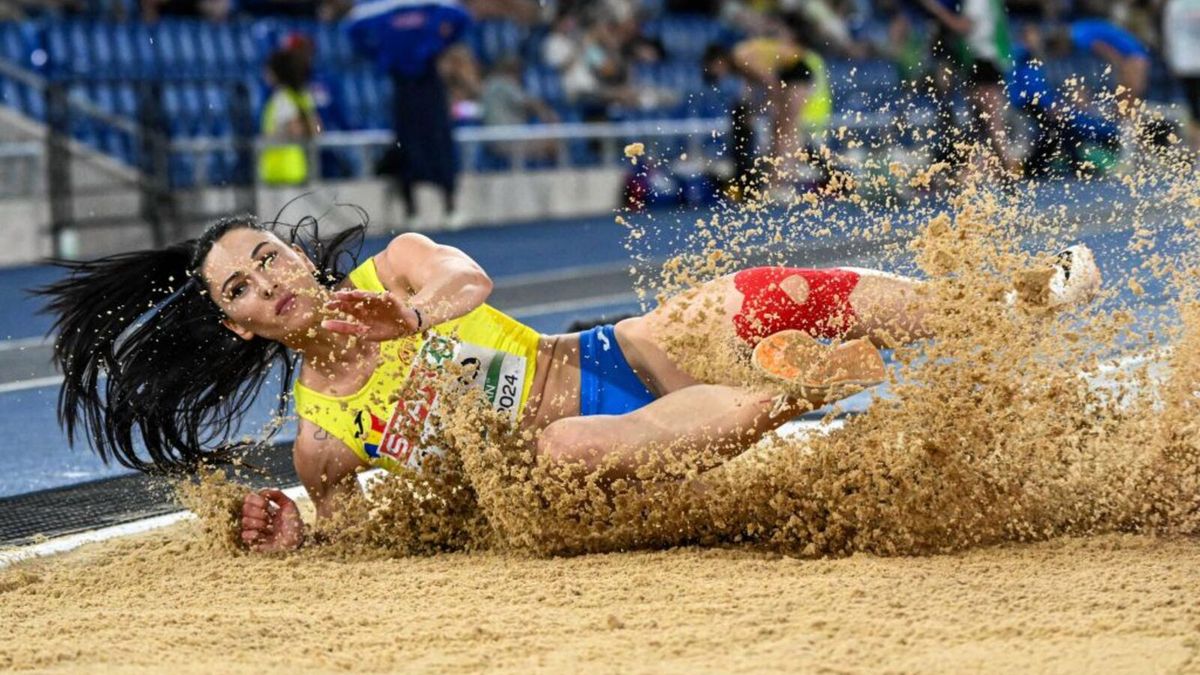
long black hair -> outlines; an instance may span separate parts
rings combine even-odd
[[[238,227],[273,232],[290,244],[298,244],[315,264],[317,281],[330,288],[342,280],[357,258],[366,227],[365,221],[326,240],[320,239],[315,218],[307,217],[295,225],[261,224],[252,216],[232,216],[210,225],[199,238],[160,249],[127,252],[91,261],[53,261],[70,272],[66,278],[33,291],[49,299],[44,310],[56,316],[54,358],[64,377],[58,401],[58,415],[72,445],[81,433],[106,464],[111,461],[148,473],[188,472],[202,465],[225,463],[262,441],[233,441],[229,439],[260,392],[274,366],[282,368],[276,418],[286,415],[288,389],[297,363],[282,344],[256,336],[250,340],[241,339],[222,325],[224,315],[208,292],[199,270],[217,239]],[[141,436],[145,456],[138,449],[135,436]],[[266,431],[268,439],[279,427],[274,425]]]

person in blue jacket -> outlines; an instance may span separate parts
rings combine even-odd
[[[353,5],[342,19],[352,44],[392,78],[394,90],[393,120],[396,142],[381,161],[377,170],[394,178],[410,219],[416,215],[413,187],[418,183],[432,183],[442,191],[448,225],[459,223],[455,211],[455,194],[458,168],[446,87],[437,70],[437,60],[471,25],[471,17],[459,3],[451,1],[361,0]]]
[[[1024,45],[1014,50],[1014,68],[1007,85],[1010,106],[1027,114],[1034,124],[1035,130],[1029,153],[1024,160],[1025,175],[1039,176],[1051,173],[1060,160],[1069,171],[1088,169],[1088,150],[1098,148],[1110,153],[1119,151],[1120,131],[1118,124],[1067,100],[1048,84],[1042,65],[1045,55],[1040,33],[1030,25],[1023,33]]]
[[[1089,18],[1075,21],[1055,29],[1047,42],[1051,56],[1064,57],[1075,51],[1085,52],[1097,56],[1111,65],[1119,88],[1117,94],[1118,101],[1131,102],[1142,98],[1146,91],[1150,67],[1150,52],[1132,33],[1104,19]]]

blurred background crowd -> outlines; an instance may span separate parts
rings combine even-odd
[[[972,137],[994,150],[1000,172],[1030,176],[1113,167],[1138,133],[1198,143],[1200,111],[1200,0],[749,0],[728,2],[673,0],[467,0],[461,3],[388,0],[68,0],[8,3],[0,3],[0,58],[52,81],[65,81],[72,95],[116,116],[139,117],[144,82],[153,82],[163,107],[162,121],[172,138],[222,138],[238,133],[225,82],[241,82],[249,96],[256,135],[268,145],[254,160],[253,177],[262,184],[284,186],[373,175],[389,176],[409,218],[416,212],[412,186],[428,182],[442,193],[445,225],[455,226],[458,172],[527,170],[604,162],[603,133],[538,133],[537,128],[640,122],[705,121],[713,130],[690,161],[684,145],[666,146],[673,161],[627,177],[626,199],[677,202],[740,196],[762,155],[791,158],[808,149],[812,182],[828,180],[832,149],[844,155],[883,143],[912,151],[913,139],[897,133],[897,120],[932,130],[921,145],[922,161],[965,162],[957,141]],[[238,181],[246,163],[218,150],[170,157],[170,184],[178,188]],[[135,165],[137,147],[99,125],[80,124],[71,131],[80,142]],[[45,104],[18,79],[0,76],[0,102],[32,120],[46,119]],[[330,133],[388,129],[396,140],[368,155],[353,154]],[[490,128],[469,158],[455,142],[456,132],[477,127]],[[1153,124],[1135,121],[1132,111],[1144,100],[1163,112]]]

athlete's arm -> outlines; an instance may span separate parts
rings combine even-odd
[[[491,280],[478,264],[457,248],[437,244],[422,234],[406,233],[395,238],[375,259],[376,271],[388,293],[376,293],[360,290],[339,290],[326,305],[327,309],[346,313],[353,320],[327,319],[321,325],[331,331],[362,336],[366,340],[383,341],[421,332],[431,327],[467,314],[485,302],[493,287]]]
[[[297,439],[293,449],[293,458],[298,475],[314,504],[319,518],[330,517],[340,500],[351,495],[359,489],[354,473],[363,465],[357,456],[344,444],[310,421],[301,420]],[[264,552],[293,550],[304,544],[305,528],[296,504],[281,491],[276,489],[265,489],[255,493],[250,493],[244,498],[241,517],[241,539],[252,551]]]
[[[376,257],[376,265],[381,281],[389,291],[407,296],[407,304],[419,312],[423,329],[465,315],[485,302],[492,290],[492,281],[476,262],[457,248],[437,244],[427,237],[416,233],[407,233],[394,238],[380,255]]]

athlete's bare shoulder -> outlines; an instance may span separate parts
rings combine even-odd
[[[376,269],[381,281],[389,290],[411,293],[419,290],[435,280],[451,276],[459,276],[474,283],[482,283],[490,287],[490,280],[484,270],[468,255],[456,247],[439,244],[423,234],[411,232],[397,235],[380,254],[375,257]]]
[[[301,418],[298,427],[297,437],[293,447],[293,460],[299,477],[311,494],[323,494],[332,485],[340,482],[359,468],[365,466],[358,456],[344,443],[332,434],[312,421]]]

